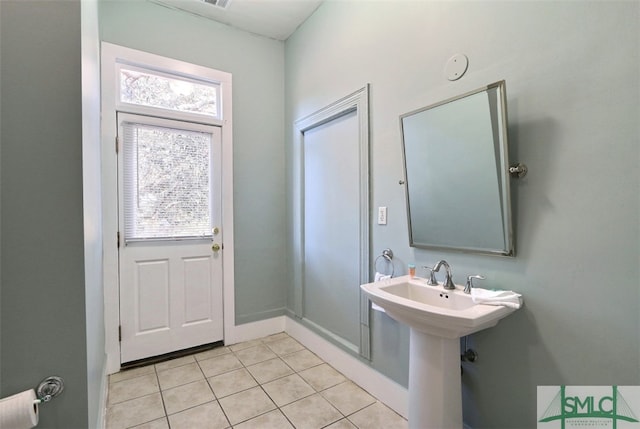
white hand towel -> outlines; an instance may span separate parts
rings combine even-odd
[[[378,282],[384,280],[390,279],[392,277],[391,275],[387,275],[376,272],[374,278],[374,282]],[[382,312],[386,312],[383,308],[372,302],[371,305],[373,310],[381,311]]]
[[[382,274],[378,272],[375,273],[374,282],[378,282],[382,280],[386,280],[391,278],[391,275]]]
[[[511,308],[518,309],[521,307],[522,303],[521,295],[512,291],[492,291],[480,288],[471,288],[471,295],[473,302],[477,304],[498,305],[505,306]]]

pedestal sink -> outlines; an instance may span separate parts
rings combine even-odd
[[[410,429],[459,429],[463,428],[462,411],[460,357],[459,338],[496,325],[499,320],[516,310],[502,306],[474,304],[469,294],[465,294],[459,285],[455,290],[446,290],[441,286],[429,286],[423,279],[402,277],[361,285],[362,289],[369,299],[384,309],[388,315],[398,321],[410,326],[409,388],[409,412],[408,421]]]

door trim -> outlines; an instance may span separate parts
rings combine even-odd
[[[169,70],[188,75],[198,76],[219,82],[222,95],[222,120],[217,120],[211,123],[222,127],[222,227],[224,231],[223,282],[223,325],[225,343],[234,343],[239,336],[236,332],[235,319],[234,278],[233,195],[232,75],[229,73],[108,43],[102,41],[101,46],[102,101],[101,146],[102,167],[101,180],[103,206],[102,213],[104,301],[106,366],[107,375],[120,371],[120,347],[118,329],[120,321],[119,306],[118,251],[117,245],[118,221],[117,162],[115,141],[117,132],[116,109],[116,66],[119,61],[127,62],[161,70]]]
[[[310,115],[296,121],[294,126],[293,165],[293,198],[294,288],[294,313],[300,320],[317,333],[329,338],[346,349],[352,350],[343,339],[304,319],[304,237],[304,133],[316,127],[323,125],[349,113],[356,112],[359,130],[360,188],[359,219],[360,253],[359,258],[360,284],[369,283],[369,218],[370,214],[369,181],[369,116],[368,101],[369,85],[366,86]],[[370,345],[369,302],[366,296],[360,290],[360,342],[357,353],[366,359],[370,359]]]

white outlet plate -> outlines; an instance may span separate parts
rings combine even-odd
[[[378,224],[381,225],[386,225],[387,223],[387,207],[379,207],[378,210]]]

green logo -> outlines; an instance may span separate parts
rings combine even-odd
[[[557,392],[538,420],[538,428],[548,427],[539,423],[560,422],[560,429],[565,429],[568,422],[571,427],[604,427],[617,429],[620,422],[638,423],[639,421],[627,401],[622,395],[617,386],[606,387],[598,386],[570,386],[568,391],[566,386],[556,386]],[[541,385],[538,389],[539,406],[540,408]],[[632,387],[634,393],[640,392],[640,388]],[[638,395],[634,395],[634,399],[638,400]],[[638,405],[637,401],[633,404]]]

